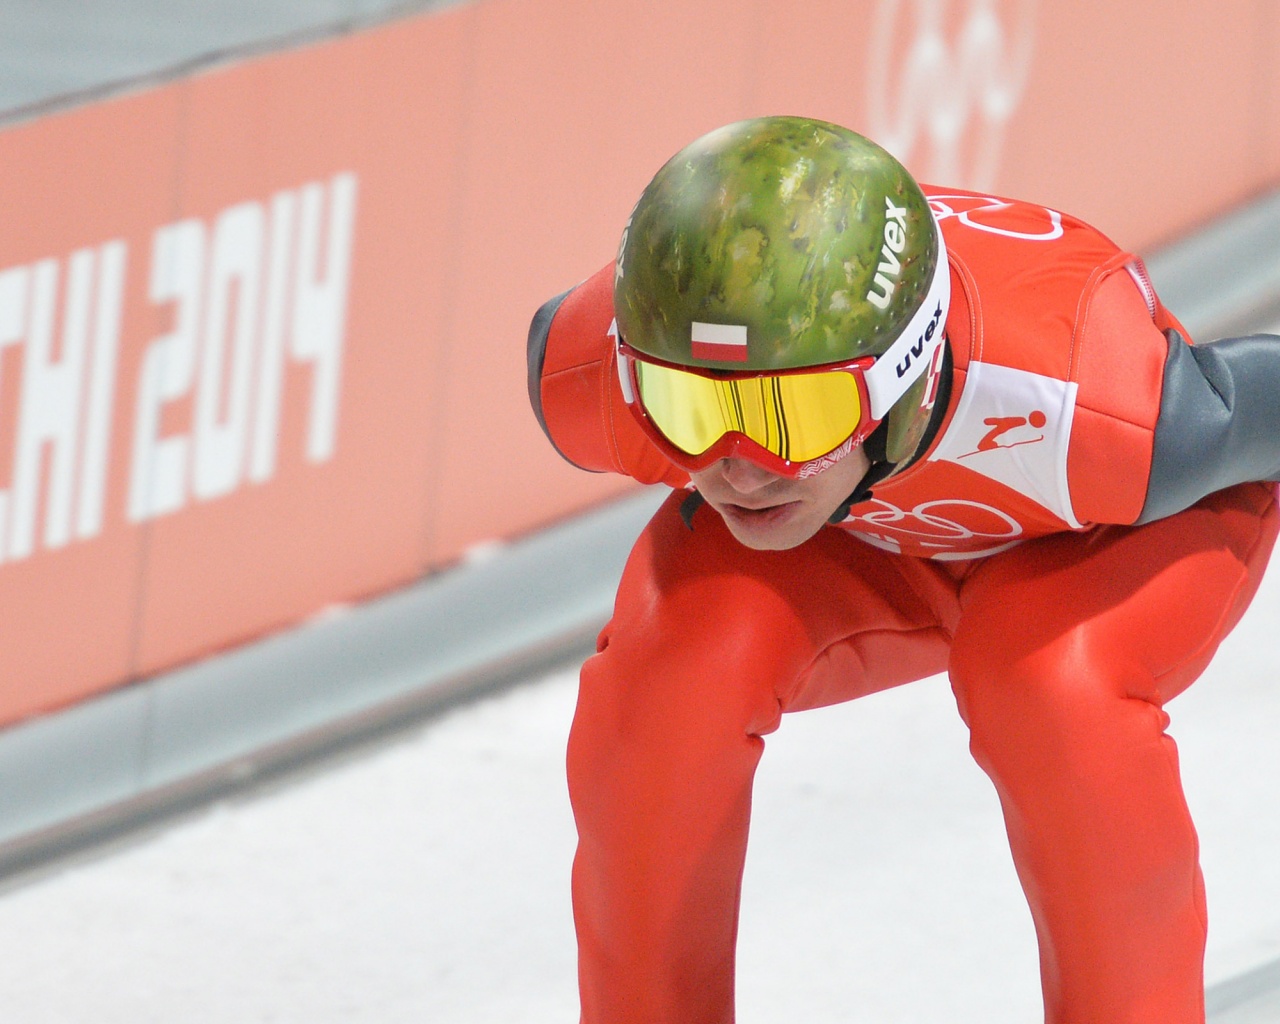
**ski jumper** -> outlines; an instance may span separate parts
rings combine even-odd
[[[1257,335],[1193,349],[1134,259],[1086,224],[1037,205],[926,187],[949,248],[952,300],[946,326],[948,363],[931,368],[939,399],[926,449],[847,510],[844,520],[791,551],[753,551],[734,540],[715,511],[690,500],[686,477],[648,443],[620,396],[612,332],[612,266],[542,307],[530,333],[530,391],[536,413],[558,451],[577,465],[677,487],[635,544],[596,655],[585,663],[568,752],[569,787],[580,839],[572,876],[583,1024],[724,1024],[733,1020],[734,947],[754,769],[783,712],[827,705],[946,671],[976,759],[998,790],[1016,867],[1036,924],[1048,1024],[1202,1024],[1205,903],[1197,846],[1163,706],[1199,676],[1255,593],[1278,529],[1274,485],[1254,482],[1280,476],[1280,339]]]

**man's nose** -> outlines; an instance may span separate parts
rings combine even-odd
[[[722,460],[721,471],[724,480],[737,492],[744,495],[753,493],[776,481],[780,477],[747,459],[730,457]]]

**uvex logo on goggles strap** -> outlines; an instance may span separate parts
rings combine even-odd
[[[950,276],[945,245],[940,230],[936,235],[938,243],[938,259],[930,285],[923,302],[895,342],[882,354],[865,374],[872,416],[880,420],[928,366],[933,353],[942,342],[950,295]]]

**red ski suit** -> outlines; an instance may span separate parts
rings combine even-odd
[[[640,537],[626,566],[612,619],[585,667],[568,752],[570,791],[580,839],[572,877],[584,1024],[724,1024],[733,1020],[734,950],[754,769],[783,712],[833,703],[947,671],[977,760],[998,789],[1015,862],[1039,935],[1046,1018],[1052,1024],[1200,1024],[1204,1019],[1202,964],[1207,917],[1196,843],[1163,706],[1201,673],[1256,591],[1277,531],[1274,486],[1248,482],[1209,494],[1190,507],[1135,526],[1152,503],[1153,451],[1171,345],[1185,345],[1133,257],[1082,222],[1031,204],[926,188],[947,240],[953,286],[947,336],[953,371],[945,412],[928,450],[850,509],[848,519],[791,551],[760,552],[739,545],[709,506],[682,522],[683,490],[672,495]],[[649,444],[620,397],[610,333],[612,270],[609,266],[565,296],[539,329],[531,384],[544,426],[561,453],[580,466],[682,486],[688,481]]]

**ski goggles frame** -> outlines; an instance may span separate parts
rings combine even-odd
[[[865,374],[876,361],[871,356],[840,363],[762,374],[757,371],[725,371],[677,366],[640,353],[618,339],[618,370],[624,397],[646,434],[671,462],[688,471],[697,472],[726,457],[746,458],[777,475],[795,478],[811,476],[842,458],[864,441],[880,422],[869,415],[870,403]],[[694,406],[682,415],[670,408],[677,404]],[[840,402],[843,408],[830,409],[830,401]],[[792,457],[798,444],[803,458]]]
[[[828,468],[866,440],[909,387],[933,365],[944,340],[950,293],[950,276],[945,246],[938,231],[939,261],[923,302],[903,331],[885,353],[829,364],[770,372],[725,370],[672,364],[635,350],[615,331],[618,373],[623,396],[647,436],[676,465],[693,473],[727,457],[747,458],[776,475],[802,479]],[[833,418],[824,407],[823,384],[805,385],[803,377],[819,381],[832,374],[851,377],[852,387],[844,389],[847,398],[856,400],[856,408],[845,410],[847,432],[831,431],[832,445],[822,452],[803,451],[804,458],[794,458],[786,439],[794,430],[781,429],[789,418],[798,418],[802,424]],[[674,417],[645,405],[644,367],[670,375],[669,399],[693,403],[705,422],[694,427],[674,424]],[[740,408],[743,382],[751,382],[756,393],[748,396],[752,417]],[[838,396],[840,387],[827,389]]]

